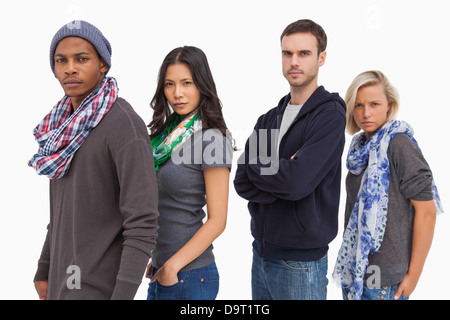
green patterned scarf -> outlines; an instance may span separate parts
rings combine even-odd
[[[151,139],[151,143],[153,148],[153,152],[155,167],[155,173],[157,173],[160,165],[161,165],[170,158],[173,150],[175,149],[190,137],[194,133],[202,129],[202,123],[198,116],[197,112],[196,110],[186,116],[181,122],[179,114],[175,115],[169,125],[158,135]]]

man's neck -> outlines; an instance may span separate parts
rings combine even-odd
[[[318,86],[317,82],[306,87],[291,87],[290,91],[291,95],[291,104],[296,105],[304,105],[305,103],[318,87]]]
[[[75,104],[72,100],[72,113],[73,113],[77,110],[81,103],[82,102],[75,102]]]

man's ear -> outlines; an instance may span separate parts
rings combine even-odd
[[[319,66],[323,66],[325,62],[326,58],[326,51],[322,51],[319,55]]]
[[[103,58],[101,56],[100,59],[100,72],[104,73],[105,75],[106,73],[109,69],[108,65],[107,64]]]

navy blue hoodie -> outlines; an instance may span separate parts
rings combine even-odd
[[[329,93],[320,85],[301,108],[297,116],[280,142],[279,155],[276,156],[277,137],[275,133],[279,130],[285,109],[291,98],[289,94],[281,99],[278,106],[270,110],[259,118],[254,129],[254,133],[247,142],[244,152],[239,160],[234,183],[235,189],[240,196],[249,201],[248,208],[251,215],[251,231],[254,238],[253,247],[261,258],[303,261],[318,260],[327,253],[329,243],[335,238],[338,228],[338,212],[340,196],[341,174],[341,158],[345,142],[345,102],[335,93]]]

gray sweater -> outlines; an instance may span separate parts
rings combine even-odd
[[[421,201],[433,200],[432,187],[432,173],[426,161],[418,148],[406,134],[398,134],[391,140],[388,150],[388,158],[390,165],[390,179],[389,184],[387,222],[384,237],[379,251],[369,256],[369,264],[380,268],[381,274],[381,287],[394,285],[400,283],[408,270],[411,256],[414,219],[414,208],[409,199]],[[345,226],[346,226],[355,203],[360,186],[363,174],[357,176],[349,173],[346,180],[347,194],[347,199],[345,217]],[[365,276],[370,277],[371,273]]]
[[[157,236],[158,197],[152,150],[145,124],[132,108],[124,99],[119,98],[97,127],[93,129],[74,157],[68,174],[57,180],[50,181],[50,219],[47,235],[38,265],[35,281],[49,280],[47,299],[133,299],[142,278]]]

